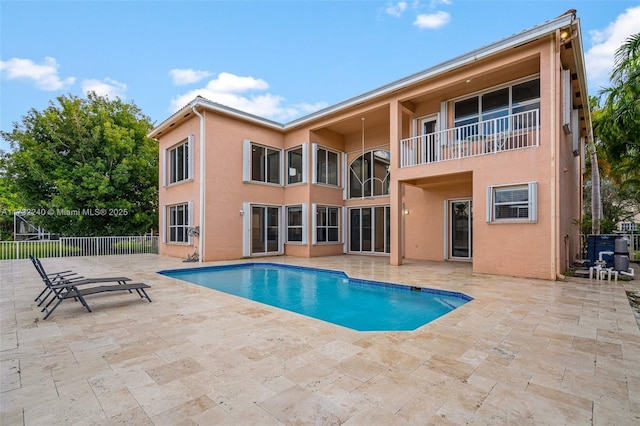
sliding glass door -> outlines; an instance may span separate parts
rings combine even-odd
[[[280,231],[279,227],[280,221],[280,207],[256,206],[251,206],[251,254],[256,254],[277,253],[280,249]]]
[[[376,253],[385,254],[390,252],[390,206],[377,206],[375,207],[369,207],[353,208],[349,209],[349,222],[350,226],[349,251],[359,253]]]

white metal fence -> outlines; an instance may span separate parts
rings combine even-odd
[[[89,256],[108,255],[121,255],[151,253],[158,253],[158,236],[109,236],[105,237],[62,237],[56,240],[22,241],[0,241],[0,260],[7,259],[22,259],[27,258],[31,255],[42,258],[49,257]]]

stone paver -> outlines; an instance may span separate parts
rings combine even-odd
[[[384,257],[343,256],[311,259],[276,257],[266,261],[341,270],[353,277],[460,291],[475,298],[472,302],[412,332],[359,332],[156,274],[157,270],[199,266],[156,255],[42,259],[47,270],[73,269],[85,276],[125,275],[150,285],[152,304],[128,294],[108,294],[90,297],[91,313],[87,313],[78,302],[65,301],[46,322],[33,301],[42,284],[29,260],[0,261],[0,362],[1,368],[0,425],[224,424],[298,425],[427,424],[507,424],[640,425],[640,332],[624,291],[640,289],[638,281],[612,283],[578,278],[560,282],[472,274],[470,264],[408,261],[401,267],[391,267]]]

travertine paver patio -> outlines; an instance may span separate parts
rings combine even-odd
[[[388,259],[350,256],[309,259],[281,257],[264,260],[344,270],[351,276],[461,291],[473,296],[476,300],[413,332],[358,332],[155,274],[157,270],[189,266],[176,259],[150,255],[80,258],[42,259],[48,270],[74,269],[86,276],[125,274],[151,285],[152,304],[127,294],[110,294],[91,297],[92,313],[87,313],[80,304],[66,300],[46,322],[33,302],[42,284],[29,260],[0,261],[1,291],[1,425],[73,424],[261,424],[350,424],[357,425],[474,424],[625,425],[640,424],[640,332],[624,292],[625,288],[638,290],[638,281],[612,283],[579,279],[557,282],[472,274],[470,264],[410,262],[399,268],[388,266]]]

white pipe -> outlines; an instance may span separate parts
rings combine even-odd
[[[204,116],[198,112],[195,106],[191,106],[193,111],[200,119],[200,136],[199,140],[200,148],[200,159],[199,163],[200,173],[200,189],[199,212],[199,222],[200,230],[198,240],[198,252],[199,254],[198,259],[199,263],[203,263],[204,253],[204,245],[203,243],[205,235],[205,223],[204,219],[205,215],[205,166],[204,168],[205,160],[205,129]]]
[[[627,276],[634,277],[634,269],[630,267],[628,271],[618,271],[619,273]]]
[[[603,255],[614,255],[614,252],[612,251],[602,251],[598,253],[599,261],[603,261]]]

